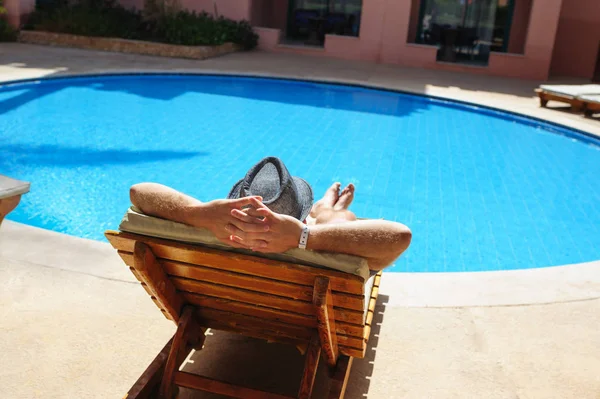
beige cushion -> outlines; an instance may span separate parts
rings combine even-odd
[[[600,85],[596,84],[588,84],[586,85],[541,85],[540,88],[544,91],[551,93],[573,97],[589,94],[600,94]]]
[[[29,192],[30,187],[30,183],[13,179],[3,175],[0,175],[0,199],[11,197]]]
[[[229,251],[245,253],[257,256],[283,261],[333,269],[359,276],[365,281],[369,279],[369,269],[366,259],[345,254],[318,252],[295,248],[280,254],[264,254],[232,247],[221,242],[208,230],[146,215],[134,207],[130,207],[124,216],[119,228],[122,231],[189,243],[203,244],[210,247]]]
[[[587,102],[596,103],[600,104],[600,94],[591,95],[591,94],[589,95],[582,95],[578,98],[581,100],[583,100]]]

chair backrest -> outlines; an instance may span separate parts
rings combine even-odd
[[[109,231],[104,234],[168,319],[177,320],[179,306],[193,306],[204,327],[241,333],[249,336],[298,345],[306,344],[316,332],[317,320],[313,299],[315,279],[319,276],[328,277],[330,285],[337,339],[340,353],[359,358],[364,357],[377,294],[380,275],[374,276],[373,289],[365,293],[365,281],[359,276],[313,266],[278,261],[255,256],[208,248],[200,245],[192,245],[130,233]],[[150,270],[149,266],[140,265],[140,258],[134,253],[137,243],[141,243],[152,252],[156,270]],[[171,297],[160,298],[163,293]]]

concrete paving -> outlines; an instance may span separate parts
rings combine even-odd
[[[510,272],[423,274],[384,273],[374,329],[366,358],[355,362],[346,398],[515,398],[600,399],[600,262],[584,264]],[[7,221],[0,227],[0,398],[121,398],[175,330],[173,323],[165,320],[108,244],[72,237]],[[345,81],[396,88],[486,104],[551,120],[600,135],[599,123],[568,112],[540,109],[531,91],[539,83],[387,66],[261,53],[243,53],[201,62],[14,44],[0,44],[0,81],[66,74],[101,73],[145,70],[198,72],[217,71]],[[213,331],[204,350],[193,354],[185,368],[218,378],[292,394],[298,388],[302,357],[292,348]],[[328,385],[322,369],[316,386],[316,397],[322,397]],[[215,396],[182,392],[182,398],[211,398]]]

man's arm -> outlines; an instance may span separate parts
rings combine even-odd
[[[140,183],[130,187],[130,197],[131,203],[145,214],[198,227],[206,227],[205,222],[205,218],[202,217],[206,206],[200,201],[192,197],[166,186],[155,183]]]
[[[362,257],[367,259],[370,269],[377,271],[388,266],[407,249],[411,242],[412,234],[408,227],[399,223],[381,220],[360,220],[341,223],[319,224],[310,227],[307,249],[322,251],[343,253]],[[289,249],[298,247],[299,238],[304,224],[291,216],[274,213],[257,201],[253,201],[256,211],[247,211],[233,210],[231,214],[243,221],[250,217],[263,216],[270,230],[266,232],[247,232],[230,226],[229,231],[234,239],[229,244],[239,247],[248,248],[261,252],[284,252]]]
[[[321,251],[345,253],[362,257],[367,259],[370,269],[378,271],[392,264],[410,245],[412,234],[408,227],[399,223],[382,220],[359,220],[341,223],[323,224],[311,226],[307,245],[307,249]]]
[[[254,232],[263,232],[269,229],[262,220],[255,218],[249,218],[244,222],[232,216],[231,211],[235,209],[239,210],[255,201],[260,201],[261,197],[249,197],[227,200],[215,200],[204,203],[192,197],[164,185],[153,183],[141,183],[130,187],[130,197],[132,204],[141,210],[145,214],[194,226],[209,229],[220,241],[230,243],[230,234],[228,230],[228,224],[236,228]]]

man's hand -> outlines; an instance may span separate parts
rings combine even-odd
[[[235,247],[250,249],[260,252],[271,253],[275,252],[279,253],[297,247],[304,223],[290,216],[279,214],[273,212],[258,200],[252,198],[251,203],[254,209],[250,208],[242,210],[238,209],[231,210],[231,216],[235,217],[238,221],[244,223],[243,225],[233,224],[229,226],[229,230],[231,237],[229,244]],[[262,218],[262,223],[268,227],[268,230],[259,232],[247,227],[254,227],[252,221],[258,218]]]
[[[196,222],[192,223],[197,226],[206,228],[212,232],[220,241],[231,245],[231,231],[242,231],[256,234],[268,231],[269,227],[262,218],[254,217],[247,217],[243,219],[233,216],[233,211],[243,213],[242,208],[246,207],[249,205],[261,204],[262,197],[246,197],[238,199],[221,199],[208,202],[198,206],[190,218]]]

